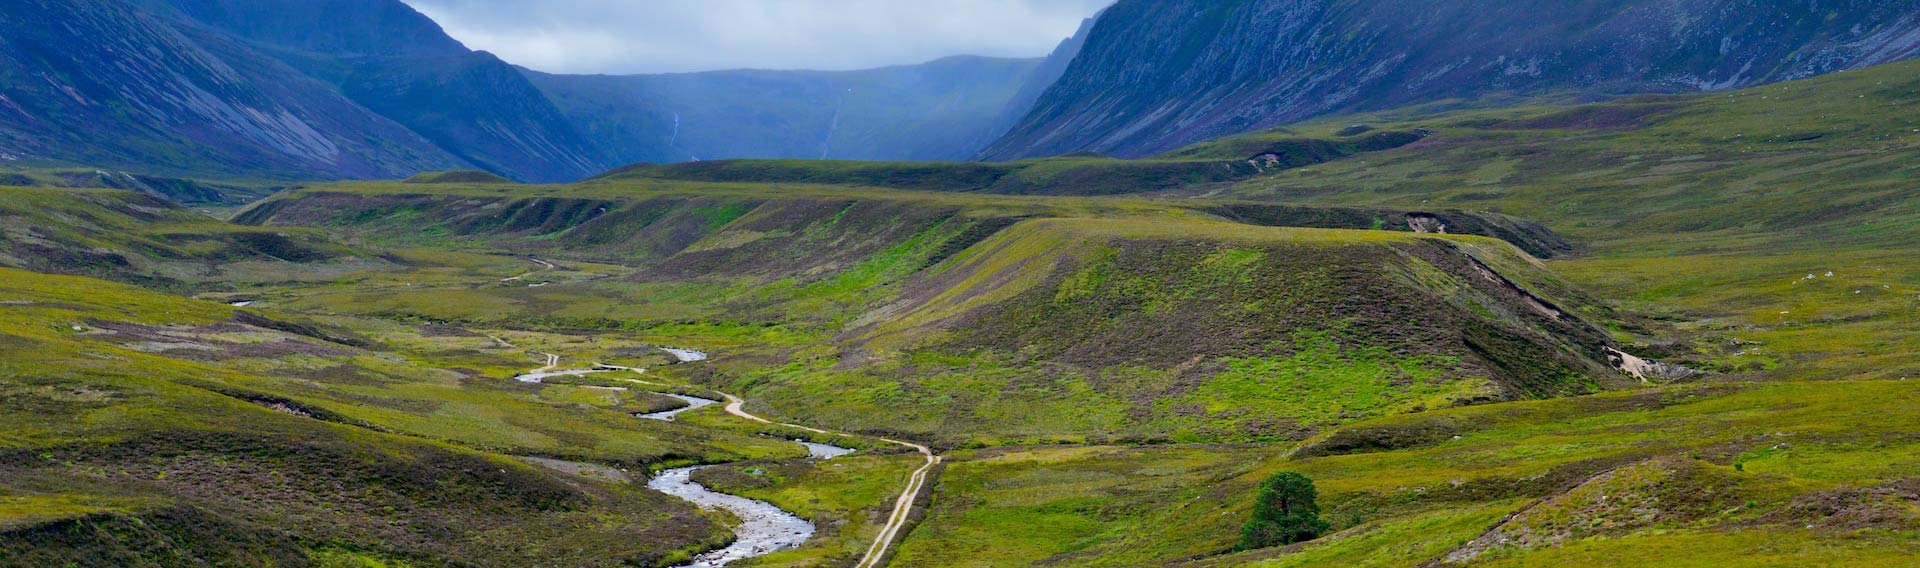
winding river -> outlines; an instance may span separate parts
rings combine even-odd
[[[694,466],[664,470],[648,481],[649,488],[687,500],[702,508],[725,510],[743,521],[735,528],[736,540],[726,547],[701,554],[683,568],[708,568],[725,566],[733,562],[799,546],[811,538],[816,530],[812,523],[766,502],[712,491],[691,480],[692,473],[709,466]],[[940,462],[940,458],[924,446],[882,438],[886,442],[912,447],[927,457],[926,464],[912,474],[881,534],[869,548],[858,567],[867,568],[882,558],[912,509],[912,497],[919,491],[929,469]],[[545,378],[624,370],[641,373],[643,369],[605,365],[583,370],[558,370],[560,356],[541,352],[546,358],[547,365],[515,377],[520,382],[541,383]],[[634,416],[671,422],[677,414],[720,403],[713,400],[671,393],[660,393],[689,403],[685,408]],[[801,440],[792,440],[806,447],[811,458],[825,460],[852,453],[853,449]],[[726,412],[756,422],[775,424],[742,410],[743,401],[733,395],[721,393],[727,399]],[[681,363],[706,360],[708,353],[690,349],[662,348]],[[780,424],[826,435],[825,430],[790,424]],[[502,346],[513,347],[511,343],[493,337]],[[634,380],[642,384],[655,384]]]
[[[724,566],[735,561],[796,547],[806,542],[816,530],[812,523],[766,502],[712,491],[691,480],[691,473],[710,466],[696,466],[664,470],[647,482],[649,488],[689,501],[705,509],[720,509],[731,513],[743,522],[735,528],[736,540],[726,547],[701,554],[690,563],[681,566],[688,568],[707,568]],[[828,460],[855,450],[830,445],[796,441],[808,447],[811,457]]]
[[[707,466],[696,466],[662,471],[647,483],[649,488],[690,501],[703,508],[727,510],[743,522],[735,528],[736,540],[728,546],[701,554],[683,566],[697,568],[720,567],[736,561],[798,546],[810,538],[816,529],[811,523],[765,502],[711,491],[689,479],[692,473]]]

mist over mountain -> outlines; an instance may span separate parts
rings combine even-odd
[[[1041,61],[958,56],[922,64],[857,71],[799,71],[743,70],[657,75],[558,75],[524,71],[581,130],[604,146],[616,162],[673,162],[740,157],[883,160],[964,160],[1006,131],[1015,118],[1002,113]]]

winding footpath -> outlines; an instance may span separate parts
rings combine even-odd
[[[691,473],[706,466],[694,466],[663,471],[648,483],[649,487],[706,507],[726,508],[744,521],[737,531],[739,537],[734,544],[698,556],[688,567],[704,568],[724,566],[730,562],[798,546],[813,535],[813,524],[767,503],[711,491],[690,480]],[[888,438],[874,438],[881,441],[913,449],[925,458],[924,464],[911,473],[885,524],[855,568],[876,568],[880,565],[910,519],[916,497],[922,491],[931,470],[943,460],[927,446]],[[539,383],[545,378],[625,370],[642,373],[643,369],[599,364],[590,369],[558,370],[560,356],[551,353],[537,352],[546,357],[547,365],[514,378],[522,382]],[[792,428],[820,434],[856,437],[863,436],[774,421],[746,412],[744,400],[729,393],[714,391],[726,399],[725,412],[750,421]],[[673,410],[635,416],[670,421],[676,414],[718,403],[711,400],[669,393],[660,393],[687,401],[688,406]],[[849,453],[850,449],[795,440],[807,447],[812,458],[828,459]],[[708,359],[708,354],[697,350],[662,348],[683,363]],[[514,345],[496,337],[487,337],[508,348]],[[628,379],[634,383],[658,385],[650,382]]]
[[[557,269],[556,265],[540,259],[532,257],[526,259],[541,266],[540,268],[514,276],[500,279],[501,282],[510,282],[522,280],[537,273]]]

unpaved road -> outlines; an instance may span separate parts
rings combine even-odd
[[[557,268],[554,264],[548,262],[537,258],[529,257],[526,259],[541,266],[538,269],[510,277],[501,279],[501,282],[509,282],[518,281],[535,274],[545,271],[553,270]]]
[[[915,498],[923,486],[930,470],[943,459],[924,445],[884,438],[878,438],[886,442],[911,448],[925,456],[925,463],[910,475],[906,486],[895,501],[895,506],[882,530],[855,568],[871,568],[879,565],[910,516]],[[774,422],[744,411],[744,401],[738,397],[722,392],[727,401],[725,411],[736,416],[761,423],[774,424],[824,434],[837,434],[829,431],[793,424]]]

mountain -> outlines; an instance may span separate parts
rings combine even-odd
[[[326,85],[277,60],[215,38],[191,36],[169,19],[117,0],[24,0],[0,5],[0,162],[55,161],[179,174],[279,177],[383,177],[423,169],[446,169],[460,161],[394,121],[363,108]]]
[[[608,168],[598,147],[579,134],[554,106],[512,67],[489,53],[472,51],[445,34],[433,21],[396,0],[325,0],[309,2],[264,2],[252,0],[165,0],[191,28],[211,36],[227,35],[242,48],[269,55],[325,81],[359,105],[402,124],[468,164],[524,181],[561,181],[578,179]],[[328,14],[354,14],[354,18],[332,18]]]
[[[1121,1],[1101,15],[1079,57],[1010,132],[978,155],[984,159],[1001,160],[1089,151],[1125,157],[1145,156],[1194,142],[1331,114],[1504,94],[1600,96],[1625,93],[1714,91],[1800,78],[1920,56],[1920,5],[1904,0],[1541,0],[1413,0],[1393,3],[1341,0]]]
[[[921,64],[852,71],[796,71],[736,70],[678,74],[615,76],[552,75],[529,70],[524,73],[555,102],[580,130],[601,143],[618,163],[673,162],[722,158],[829,158],[875,160],[964,160],[1006,131],[1012,122],[1003,110],[1032,79],[1042,60],[957,56]]]

